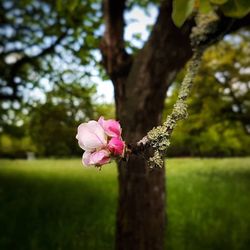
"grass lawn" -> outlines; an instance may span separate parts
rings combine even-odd
[[[56,160],[14,161],[0,160],[0,250],[109,250],[113,249],[115,217],[117,194],[116,168],[111,164],[103,167],[102,171],[92,168],[83,168],[79,160]],[[167,239],[166,249],[171,250],[250,250],[250,158],[236,158],[232,159],[171,159],[167,161],[168,216]]]

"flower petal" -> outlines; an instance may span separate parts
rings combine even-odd
[[[90,159],[89,163],[92,165],[102,165],[107,163],[110,162],[110,152],[107,150],[104,149],[97,151],[93,153],[90,155]]]
[[[126,143],[119,138],[114,137],[113,139],[112,137],[108,144],[108,147],[111,152],[116,155],[123,155],[125,144]]]
[[[120,137],[121,135],[122,130],[119,122],[115,120],[111,119],[105,121],[105,119],[101,116],[98,121],[98,122],[103,128],[106,134],[111,137]]]
[[[90,162],[90,160],[91,152],[86,151],[83,153],[82,160],[83,165],[87,166],[91,165]]]
[[[107,137],[103,129],[98,122],[94,121],[90,121],[87,123],[83,123],[79,125],[78,130],[76,137],[78,140],[80,147],[87,151],[93,152],[94,151],[103,147],[108,144],[107,143]]]

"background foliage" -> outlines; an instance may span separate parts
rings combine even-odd
[[[194,84],[192,94],[189,100],[189,118],[179,124],[173,136],[171,146],[168,152],[169,156],[237,156],[250,155],[249,119],[250,115],[249,68],[250,49],[249,45],[250,35],[247,29],[225,38],[225,39],[205,52],[202,65]],[[94,85],[90,86],[74,84],[67,85],[62,82],[59,86],[55,85],[51,91],[46,92],[46,102],[34,101],[30,105],[25,104],[12,109],[8,119],[1,124],[3,130],[0,135],[0,153],[2,157],[26,157],[26,151],[33,151],[39,156],[73,156],[79,154],[80,152],[75,140],[75,131],[79,123],[91,119],[95,119],[102,115],[108,118],[114,117],[114,104],[99,103],[95,97],[96,90]],[[177,78],[176,82],[169,91],[166,103],[164,119],[171,110],[177,96],[180,82],[185,72],[183,71]],[[3,118],[6,113],[2,112]],[[50,146],[53,141],[53,147]]]
[[[249,120],[250,114],[250,90],[249,85],[250,73],[249,69],[250,61],[249,31],[244,30],[230,37],[227,37],[217,45],[213,46],[205,53],[200,71],[194,83],[191,97],[189,100],[189,118],[179,124],[172,138],[172,144],[168,154],[176,156],[237,156],[250,154],[250,124]],[[175,85],[171,91],[171,97],[167,99],[165,112],[165,116],[169,112],[177,96],[179,82],[177,78]],[[179,79],[183,77],[184,72],[180,74]]]
[[[52,156],[72,156],[80,154],[75,139],[75,131],[78,124],[91,119],[95,119],[102,115],[106,117],[114,117],[114,104],[101,102],[96,93],[96,77],[103,80],[107,79],[100,62],[100,54],[97,50],[103,30],[101,12],[101,5],[99,0],[84,1],[75,1],[62,0],[55,1],[45,0],[23,0],[19,1],[9,0],[0,2],[1,21],[0,26],[0,102],[0,157],[26,157],[27,152],[34,152],[39,156],[47,157]],[[221,42],[208,50],[204,57],[203,64],[195,83],[192,95],[189,101],[190,111],[190,116],[188,120],[181,123],[173,136],[172,145],[168,153],[175,156],[227,156],[250,155],[249,129],[249,102],[250,98],[249,85],[250,50],[249,46],[250,34],[249,30],[245,29],[227,37]],[[179,27],[194,11],[200,9],[203,13],[217,7],[230,16],[243,16],[249,11],[248,2],[232,0],[190,1],[174,0],[173,19]],[[165,110],[165,116],[171,110],[177,94],[179,83],[184,74],[182,71],[168,93]],[[128,11],[135,7],[141,8],[149,15],[149,7],[158,6],[159,1],[127,1]],[[127,48],[136,53],[138,47],[134,44],[143,43],[142,34],[137,32],[127,44]],[[235,13],[229,12],[232,5]]]

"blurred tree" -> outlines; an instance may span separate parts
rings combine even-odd
[[[47,77],[51,81],[60,77],[65,81],[69,81],[76,78],[80,79],[84,76],[90,74],[90,67],[95,61],[94,49],[98,44],[98,35],[96,33],[100,25],[100,6],[93,1],[62,1],[40,0],[22,0],[18,1],[12,0],[3,1],[0,4],[0,35],[1,39],[0,48],[0,69],[2,73],[0,79],[0,95],[1,99],[20,99],[23,95],[24,89],[33,88],[40,84],[43,85],[42,80]],[[79,65],[88,65],[88,67],[79,67]]]
[[[114,119],[115,117],[115,107],[113,103],[96,103],[95,105],[94,103],[95,115],[95,120],[97,120],[100,116],[104,116],[107,119]]]
[[[218,119],[228,119],[234,121],[240,121],[245,129],[246,133],[250,134],[250,119],[249,121],[250,113],[250,81],[249,83],[250,75],[250,30],[244,30],[231,38],[233,40],[225,40],[218,45],[211,48],[204,58],[204,63],[207,67],[204,66],[200,76],[207,74],[208,76],[209,68],[213,76],[213,81],[218,83],[218,94],[222,99],[225,105],[222,109],[221,115],[215,117]]]
[[[0,136],[0,146],[1,148],[0,153],[0,157],[9,158],[26,158],[28,152],[36,152],[36,148],[32,141],[31,141],[30,137],[26,135],[20,138],[18,138],[12,135],[13,134],[1,133]]]
[[[76,128],[80,122],[96,118],[99,114],[93,103],[93,96],[96,92],[95,86],[87,86],[83,87],[77,84],[70,85],[63,83],[57,83],[53,90],[46,93],[46,102],[42,101],[33,102],[32,105],[24,105],[16,110],[14,109],[8,109],[8,115],[4,115],[2,116],[0,136],[0,156],[15,158],[22,157],[26,157],[27,150],[35,152],[40,156],[72,156],[81,152],[75,141]],[[26,141],[25,147],[20,143],[15,142]],[[51,147],[51,143],[53,140],[53,147]]]
[[[0,118],[1,116],[0,123],[0,157],[17,158],[24,158],[28,155],[26,153],[29,151],[36,151],[35,145],[31,142],[30,137],[28,131],[28,126],[29,118],[27,115],[29,111],[28,107],[29,106],[25,105],[25,109],[20,103],[14,101],[13,103],[8,102],[3,104],[3,109],[0,108]]]
[[[189,120],[180,123],[174,134],[171,147],[169,150],[169,155],[176,155],[193,156],[197,155],[206,156],[224,156],[243,155],[250,154],[250,139],[249,134],[250,118],[250,94],[249,90],[250,66],[250,53],[249,40],[250,38],[248,30],[243,30],[235,34],[230,36],[208,49],[203,58],[202,65],[193,87],[193,94],[189,101]],[[166,118],[177,97],[180,80],[183,77],[184,71],[178,77],[171,91],[171,97],[166,100],[164,116]]]
[[[81,154],[81,150],[77,144],[75,138],[76,132],[76,128],[81,122],[93,119],[97,119],[102,115],[108,118],[114,118],[114,104],[94,103],[96,91],[95,86],[88,86],[82,87],[76,83],[72,85],[61,83],[57,83],[53,90],[46,93],[46,102],[40,101],[35,102],[31,105],[26,105],[20,110],[9,109],[10,114],[2,117],[7,119],[1,122],[2,131],[0,131],[0,156],[12,158],[26,157],[27,151],[34,151],[38,156],[47,157],[58,157],[65,156],[70,157]]]
[[[73,156],[81,151],[76,143],[75,136],[76,132],[76,128],[80,122],[89,120],[94,118],[94,110],[91,97],[95,91],[95,87],[89,88],[84,88],[76,84],[67,86],[67,84],[61,83],[58,85],[51,91],[47,93],[46,103],[41,103],[31,109],[31,116],[29,124],[29,129],[33,143],[36,145],[38,155],[45,156]],[[50,146],[52,142],[54,146]]]
[[[71,116],[68,115],[68,110],[66,106],[65,108],[65,103],[61,104],[54,104],[50,102],[46,102],[46,103],[36,108],[36,111],[33,115],[31,121],[31,133],[32,141],[37,145],[37,149],[38,155],[47,156],[52,156],[50,155],[59,156],[64,156],[73,155],[77,150],[74,136],[75,132],[75,128],[77,125],[74,119],[71,119]],[[50,144],[53,142],[53,145]]]
[[[94,68],[97,64],[96,59],[96,47],[98,46],[99,36],[98,34],[101,21],[100,5],[95,1],[62,1],[40,0],[4,0],[0,2],[0,107],[1,125],[2,129],[7,120],[13,120],[12,110],[23,110],[34,105],[34,103],[41,100],[45,101],[45,93],[56,87],[62,87],[62,92],[66,90],[61,83],[74,84],[85,86],[93,83],[92,76],[97,74]]]
[[[28,130],[27,125],[31,117],[38,117],[46,107],[45,101],[51,103],[50,110],[56,113],[55,104],[51,102],[52,92],[58,98],[70,100],[76,105],[65,105],[59,110],[72,113],[71,118],[76,121],[93,117],[91,106],[94,99],[89,97],[93,94],[93,81],[91,77],[97,73],[93,68],[96,64],[96,49],[98,42],[98,31],[100,24],[100,6],[94,1],[66,1],[34,0],[9,0],[0,2],[0,126],[0,134],[6,136],[11,140],[15,141],[17,131],[22,131],[19,139],[27,136]],[[56,150],[44,154],[48,155],[52,154],[59,155]],[[36,136],[34,130],[39,128],[31,126],[32,135]],[[8,153],[13,155],[17,151],[13,148]],[[60,122],[54,118],[55,126]],[[71,131],[70,137],[74,136],[75,132]],[[38,145],[42,154],[41,145]],[[34,140],[35,144],[40,140]],[[73,151],[68,149],[68,153]]]

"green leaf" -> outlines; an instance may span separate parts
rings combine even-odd
[[[213,10],[211,5],[209,1],[210,0],[200,0],[198,3],[198,7],[201,13],[207,14],[208,13]]]
[[[172,18],[174,23],[177,27],[181,27],[188,17],[189,17],[193,10],[194,6],[195,0],[175,0],[173,1],[173,5]]]
[[[226,16],[238,18],[242,18],[243,17],[249,13],[250,13],[250,1],[248,0],[229,0],[226,4],[222,5],[221,8],[223,12]]]

